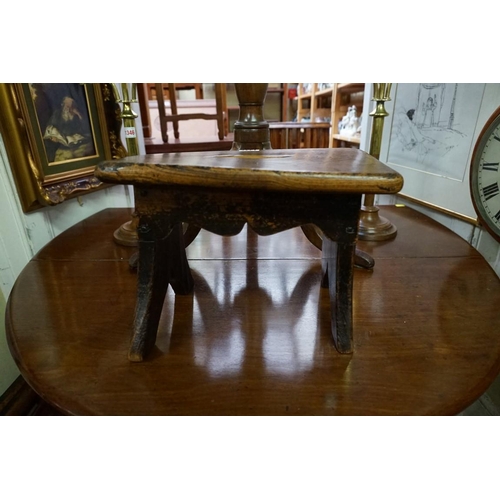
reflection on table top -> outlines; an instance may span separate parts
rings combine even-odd
[[[262,238],[246,228],[236,237],[224,238],[202,231],[187,250],[196,286],[193,296],[177,297],[168,292],[154,354],[145,363],[128,363],[127,353],[134,312],[136,275],[129,271],[128,258],[136,250],[113,244],[112,232],[130,217],[130,210],[108,209],[68,230],[43,249],[22,272],[11,295],[8,310],[8,335],[11,348],[25,379],[49,402],[69,414],[142,415],[378,415],[457,414],[482,394],[500,370],[500,314],[500,281],[482,257],[458,236],[424,216],[407,208],[382,207],[381,212],[399,228],[395,241],[359,243],[359,248],[375,256],[374,271],[356,269],[354,287],[354,355],[338,355],[331,339],[328,292],[320,288],[320,252],[310,244],[299,228]]]

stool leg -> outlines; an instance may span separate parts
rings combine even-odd
[[[142,361],[155,344],[160,319],[167,289],[170,282],[176,293],[189,294],[193,287],[193,280],[189,268],[185,252],[181,224],[175,225],[171,232],[157,219],[145,220],[141,219],[138,229],[139,240],[138,279],[138,284],[133,336],[129,351],[129,361]]]
[[[325,236],[323,240],[322,259],[323,277],[321,285],[329,288],[330,300],[331,307],[332,331],[333,338],[336,349],[341,353],[352,353],[352,299],[353,277],[355,250],[355,242],[336,242]]]
[[[173,258],[171,260],[172,264],[170,272],[170,283],[176,295],[185,295],[189,294],[193,291],[194,283],[188,262],[185,250],[185,244],[182,224],[178,224],[172,231],[171,235],[169,237],[169,245],[168,252]]]
[[[155,344],[158,326],[165,297],[169,282],[168,261],[166,249],[166,238],[158,241],[139,241],[139,254],[137,276],[138,284],[133,336],[128,355],[130,361],[142,361],[144,357],[152,348]]]

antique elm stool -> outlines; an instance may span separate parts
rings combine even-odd
[[[129,352],[130,361],[142,361],[154,345],[165,296],[169,283],[176,294],[189,294],[193,288],[193,281],[186,256],[183,235],[183,223],[225,236],[237,235],[247,222],[259,235],[269,235],[295,227],[313,225],[322,232],[322,286],[329,287],[334,345],[340,353],[352,353],[352,293],[355,252],[362,194],[397,193],[402,187],[402,176],[363,151],[349,148],[272,150],[269,144],[269,128],[261,113],[267,85],[241,84],[237,87],[241,115],[235,126],[232,151],[144,155],[104,162],[96,167],[96,176],[104,182],[134,185],[135,209],[138,219],[139,254],[138,259],[138,287],[133,336]]]

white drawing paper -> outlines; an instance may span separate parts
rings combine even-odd
[[[462,182],[467,170],[467,161],[472,146],[473,136],[485,89],[485,83],[411,83],[398,85],[387,161],[400,167],[416,170]]]

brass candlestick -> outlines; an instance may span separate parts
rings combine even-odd
[[[358,230],[358,236],[360,240],[380,241],[390,239],[395,237],[397,233],[397,228],[387,219],[379,215],[379,209],[375,204],[375,195],[371,194],[364,194],[364,203],[361,209],[361,213],[360,222]],[[385,102],[390,100],[391,83],[373,83],[373,96],[372,100],[376,102],[376,107],[370,114],[373,118],[372,132],[370,142],[370,147],[369,154],[379,160],[381,146],[384,120],[389,113],[385,110]]]
[[[126,143],[128,152],[128,156],[134,156],[139,154],[137,134],[135,124],[135,120],[138,116],[132,109],[131,104],[137,102],[137,84],[132,83],[130,92],[127,84],[122,83],[122,94],[121,98],[117,87],[113,83],[113,91],[117,102],[122,103],[121,118],[123,121]],[[116,230],[113,235],[114,241],[118,244],[125,246],[138,246],[137,230],[138,218],[134,212],[131,220],[125,223]]]

